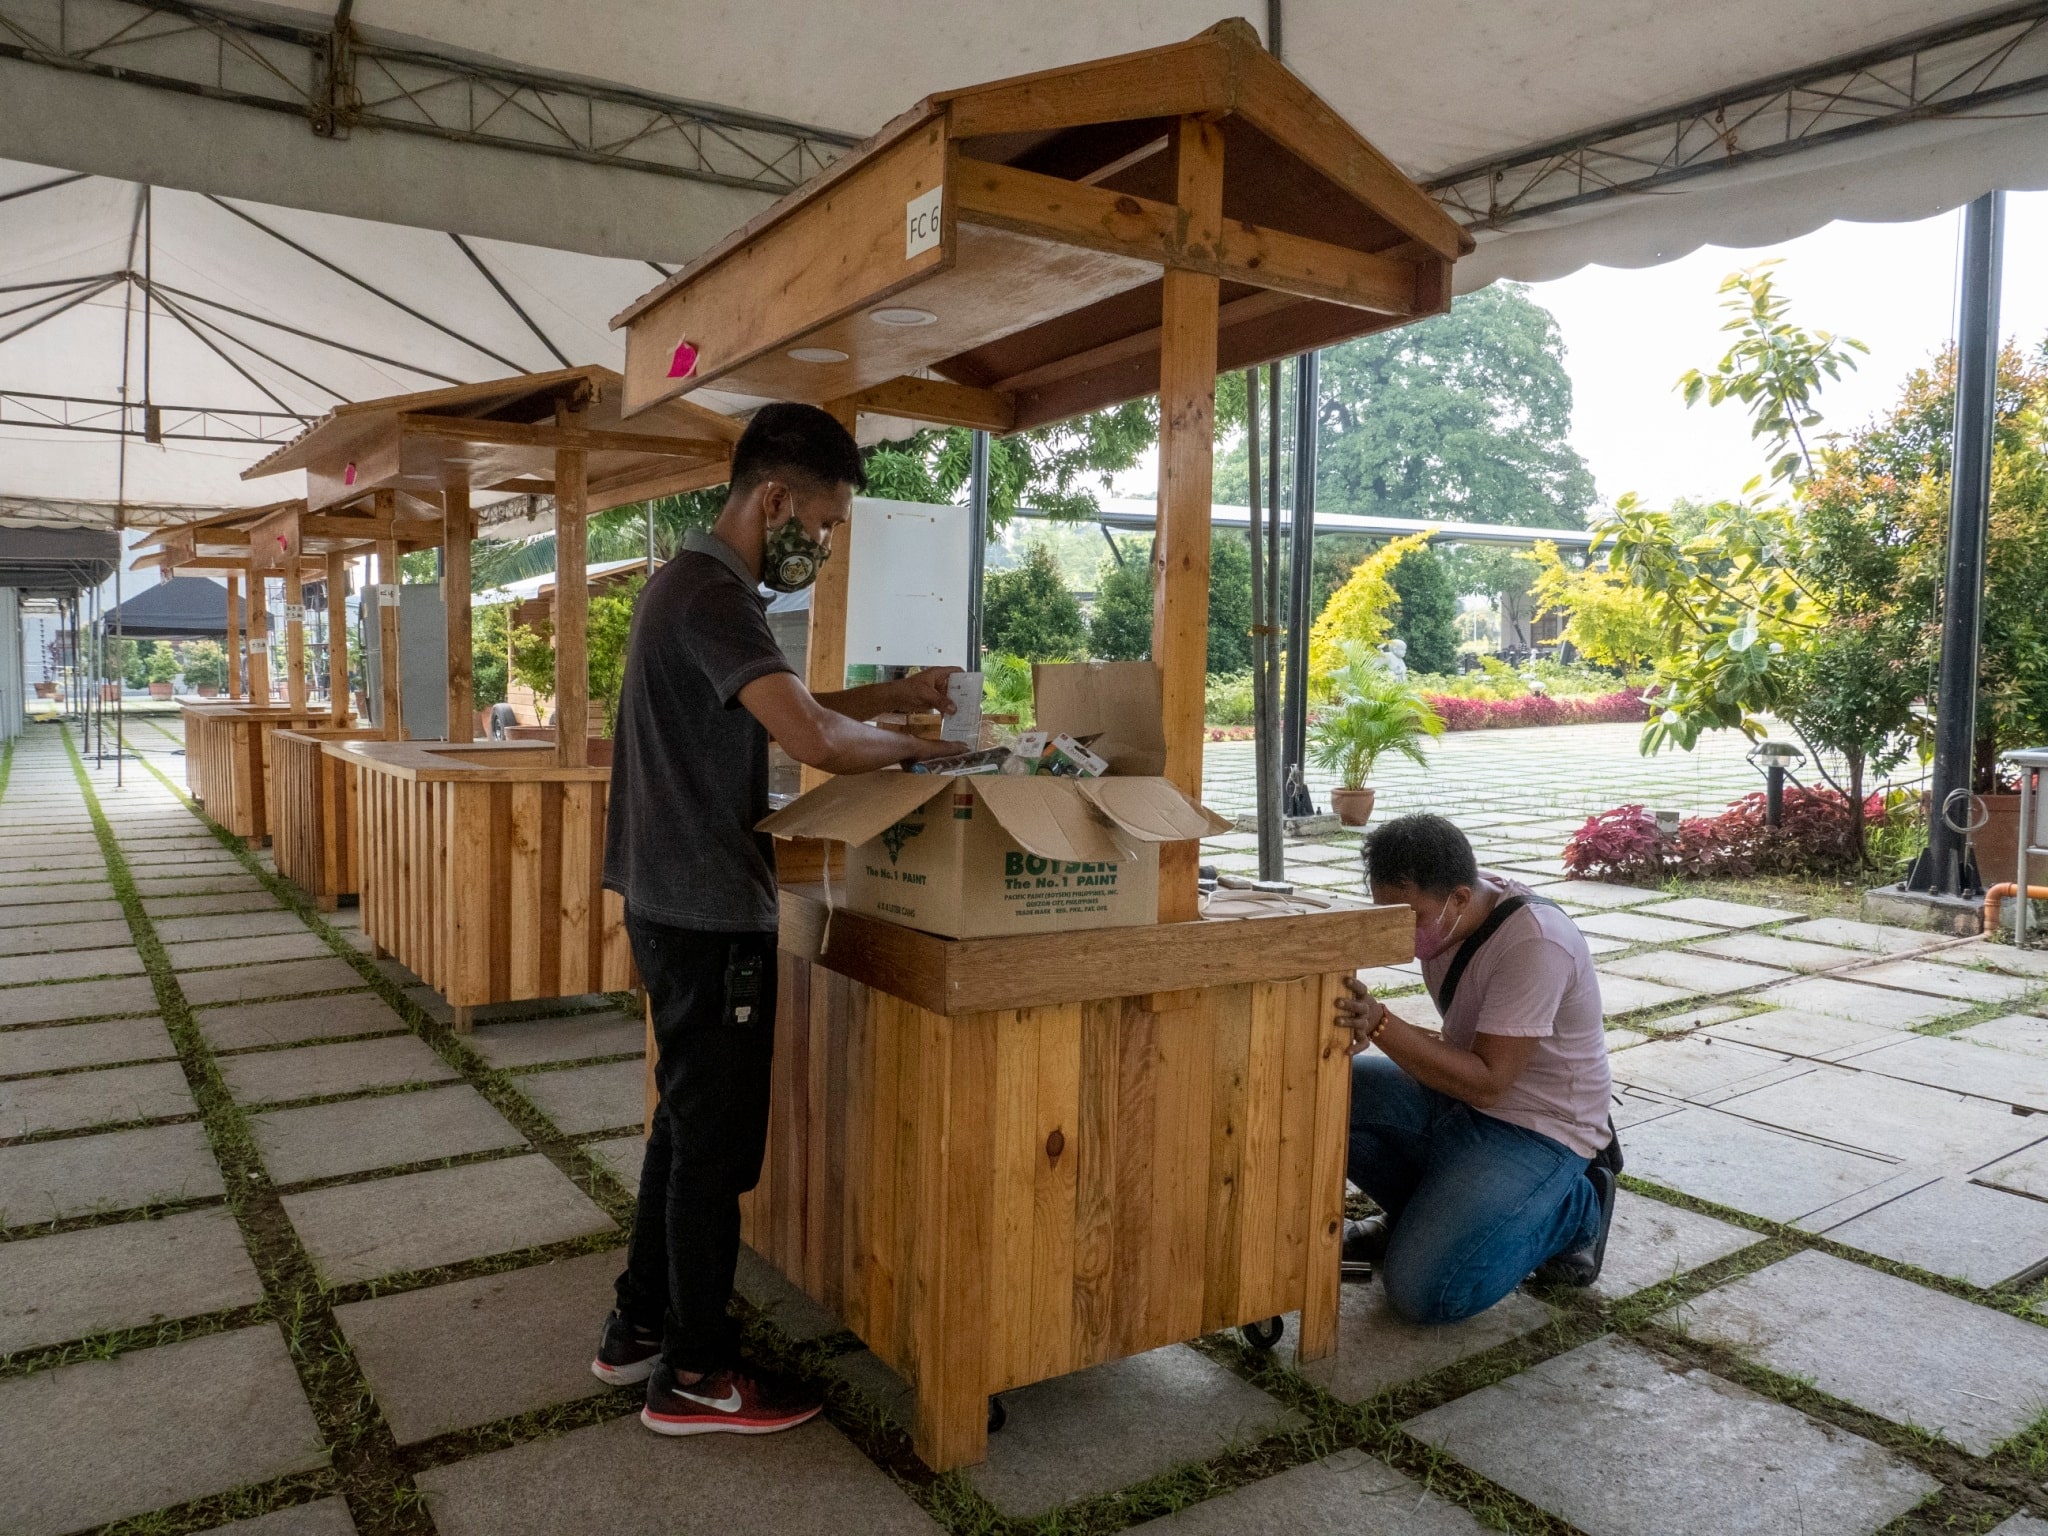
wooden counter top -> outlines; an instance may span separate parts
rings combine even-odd
[[[612,772],[608,766],[563,767],[558,764],[553,743],[493,742],[452,743],[427,741],[333,740],[324,747],[328,753],[357,760],[363,767],[409,780],[433,782],[608,783]]]
[[[1406,907],[1341,908],[1325,912],[972,939],[944,938],[842,909],[832,911],[828,935],[823,886],[782,887],[780,948],[936,1013],[954,1015],[1298,977],[1404,962],[1412,957],[1413,913]]]

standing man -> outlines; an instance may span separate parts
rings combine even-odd
[[[816,1398],[793,1399],[739,1373],[738,1330],[727,1314],[740,1240],[739,1197],[757,1184],[765,1148],[776,999],[778,899],[771,838],[753,829],[768,812],[768,740],[802,763],[841,775],[961,752],[960,745],[916,739],[861,723],[885,712],[948,711],[945,667],[876,686],[813,695],[795,676],[771,635],[760,587],[789,592],[811,585],[866,476],[855,440],[834,417],[812,406],[773,403],[755,416],[734,449],[728,499],[715,524],[651,579],[640,596],[629,642],[611,783],[604,884],[624,897],[626,926],[648,997],[656,1046],[658,1103],[646,1149],[629,1256],[592,1370],[607,1383],[648,1385],[642,1422],[660,1434],[765,1433],[795,1427],[820,1411]]]

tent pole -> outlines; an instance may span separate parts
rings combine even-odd
[[[1297,359],[1296,434],[1290,560],[1290,580],[1285,711],[1285,813],[1292,817],[1315,815],[1315,805],[1305,783],[1305,753],[1308,694],[1308,641],[1311,619],[1318,386],[1318,356],[1308,351]]]
[[[983,586],[985,575],[987,529],[989,511],[991,438],[986,431],[976,430],[971,433],[968,491],[969,531],[969,564],[967,602],[966,670],[978,670],[981,664],[983,619]]]
[[[2005,194],[1993,191],[1968,204],[1965,214],[1958,328],[1950,521],[1937,690],[1929,843],[1908,879],[1909,887],[1955,897],[1981,884],[1964,834],[1950,822],[1951,801],[1956,802],[1956,822],[1970,823],[1981,627],[1995,411]]]
[[[121,610],[122,599],[121,558],[125,553],[123,531],[125,524],[124,508],[117,508],[117,553],[114,575],[116,654],[121,653],[125,640],[125,620]],[[117,789],[125,787],[124,767],[125,749],[125,699],[116,699],[116,749]]]

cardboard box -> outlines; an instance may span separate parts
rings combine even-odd
[[[1156,669],[1143,662],[1037,668],[1040,722],[1049,730],[1099,735],[1094,749],[1111,763],[1109,775],[1096,779],[990,775],[953,778],[893,771],[832,779],[761,822],[761,829],[781,837],[825,838],[847,843],[845,907],[952,938],[1151,924],[1157,920],[1159,843],[1197,839],[1229,827],[1156,772],[1164,757]]]

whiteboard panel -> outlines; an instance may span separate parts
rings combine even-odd
[[[970,527],[967,508],[857,497],[851,523],[846,662],[850,666],[966,666]]]

